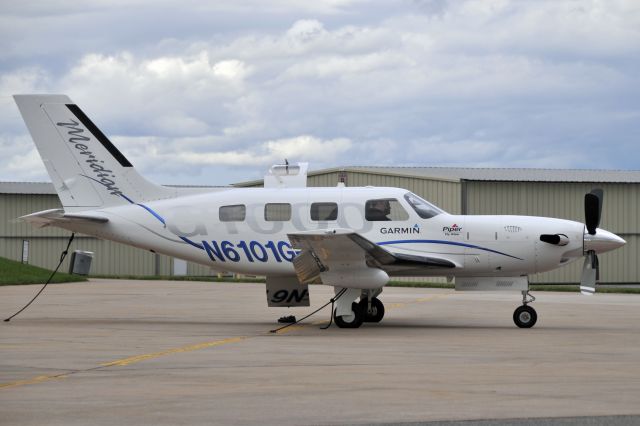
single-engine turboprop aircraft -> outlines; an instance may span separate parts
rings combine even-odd
[[[585,223],[545,217],[451,215],[405,189],[386,187],[306,187],[306,163],[273,166],[265,177],[265,188],[225,188],[195,194],[184,189],[164,187],[150,183],[137,173],[130,162],[68,97],[63,95],[15,95],[15,100],[47,169],[63,208],[29,214],[21,218],[37,226],[53,226],[106,239],[209,266],[217,270],[265,276],[268,306],[309,306],[308,284],[317,283],[333,286],[338,297],[333,315],[337,326],[356,329],[364,322],[378,322],[384,317],[384,306],[378,297],[391,276],[446,276],[455,279],[456,290],[495,291],[516,291],[522,293],[522,305],[515,310],[513,318],[518,327],[529,328],[536,324],[537,314],[530,304],[534,299],[529,293],[528,274],[552,270],[584,256],[585,260],[580,284],[583,294],[594,294],[598,275],[598,254],[621,247],[625,240],[599,227],[603,195],[600,189],[585,195]]]

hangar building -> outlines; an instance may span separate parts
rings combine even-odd
[[[508,214],[556,217],[584,221],[583,202],[584,194],[597,187],[605,190],[601,227],[619,235],[627,241],[627,245],[620,249],[600,256],[601,283],[640,283],[640,268],[638,261],[640,242],[640,171],[533,169],[466,168],[445,167],[343,167],[308,172],[308,187],[335,186],[339,181],[348,186],[386,186],[406,188],[451,213],[460,214]],[[0,256],[20,261],[23,255],[24,241],[28,241],[28,263],[53,269],[56,265],[59,253],[66,243],[69,232],[53,228],[36,229],[24,223],[16,223],[13,219],[32,212],[61,207],[51,183],[17,183],[5,182],[0,184]],[[119,244],[81,235],[76,237],[73,248],[95,252],[91,274],[118,275],[211,275],[212,271],[207,267],[184,262]],[[538,283],[577,283],[582,265],[579,261],[558,270],[532,276],[530,281]],[[262,180],[238,183],[234,187],[256,187],[262,185]]]

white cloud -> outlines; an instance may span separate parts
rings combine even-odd
[[[225,60],[216,63],[213,67],[213,73],[217,76],[225,78],[231,80],[241,80],[248,74],[248,70],[246,66],[242,61],[236,60]]]
[[[96,1],[84,7],[58,0],[55,15],[51,7],[14,5],[0,16],[0,41],[6,55],[0,63],[0,124],[5,148],[12,142],[20,148],[0,160],[0,179],[21,175],[19,162],[31,161],[29,167],[44,169],[32,161],[33,149],[9,95],[18,92],[67,92],[139,168],[162,182],[225,183],[242,180],[274,162],[309,160],[314,168],[348,163],[434,165],[443,164],[581,167],[635,167],[640,91],[636,82],[640,60],[640,7],[636,2],[583,0],[545,1],[415,1],[389,5],[363,1],[296,2],[292,0],[265,2],[158,2],[150,10],[147,2],[133,1],[126,16],[107,2]],[[616,156],[614,146],[631,148],[634,155]],[[107,33],[95,29],[117,26],[119,31]],[[176,15],[187,18],[182,26]],[[260,7],[260,19],[253,17]]]
[[[0,159],[0,169],[2,170],[3,176],[0,180],[9,181],[45,181],[49,180],[43,163],[35,147],[31,142],[29,136],[25,136],[14,137],[6,135],[0,135],[0,150],[4,153]]]
[[[268,141],[247,150],[236,150],[220,152],[180,152],[176,158],[189,164],[208,165],[221,165],[244,166],[250,165],[261,166],[284,162],[285,159],[298,160],[312,160],[320,163],[324,163],[337,160],[352,148],[352,143],[349,139],[343,138],[324,140],[308,135],[303,135],[295,137]]]
[[[299,20],[294,23],[292,27],[287,30],[286,34],[288,37],[297,41],[306,42],[311,41],[320,37],[321,37],[327,33],[322,23],[316,20]]]

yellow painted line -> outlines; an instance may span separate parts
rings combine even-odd
[[[434,295],[417,299],[416,302],[423,303],[421,302],[426,302],[436,300],[445,297],[449,296],[445,294],[436,294],[438,295]]]
[[[241,336],[208,342],[170,349],[163,351],[135,356],[101,364],[99,365],[102,367],[124,366],[143,361],[173,354],[194,351],[222,345],[241,342],[249,337]],[[39,376],[29,379],[8,383],[0,384],[0,389],[20,386],[32,384],[36,384],[53,380],[66,378],[69,374],[60,374],[49,376]],[[91,369],[76,371],[70,374],[78,372],[93,370]]]
[[[301,329],[306,327],[308,325],[304,324],[295,324],[297,325],[292,325],[288,327],[276,331],[275,334],[284,334]]]
[[[135,356],[101,364],[100,365],[104,367],[119,366],[124,366],[151,359],[157,358],[168,355],[179,353],[189,352],[212,347],[241,342],[248,337],[240,336],[242,337],[236,337],[220,340],[208,342],[170,349],[163,351]]]
[[[59,374],[61,375],[47,376],[38,376],[30,379],[24,380],[8,383],[0,384],[0,389],[26,385],[40,383],[52,380],[62,379],[68,376],[65,374]]]
[[[225,339],[185,346],[152,353],[134,356],[101,364],[101,367],[125,366],[147,360],[178,353],[184,353],[229,344],[242,342],[250,337],[240,336]],[[37,376],[33,378],[9,383],[0,384],[0,389],[41,383],[53,380],[68,378],[68,374],[63,374],[48,376]],[[395,303],[387,305],[387,309],[393,309],[405,307],[407,303],[424,302],[430,301],[449,296],[445,294],[439,294],[417,299],[413,302],[401,303]],[[310,323],[292,326],[279,331],[275,334],[283,334],[302,329],[310,325],[317,325],[329,323],[327,320],[321,320]]]

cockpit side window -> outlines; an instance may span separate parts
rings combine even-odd
[[[436,206],[430,203],[418,196],[410,192],[403,195],[406,200],[421,218],[428,219],[443,213],[446,213]]]
[[[368,221],[404,221],[409,219],[409,215],[400,203],[395,199],[374,199],[366,201],[365,206],[365,219]]]

